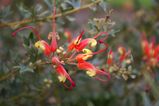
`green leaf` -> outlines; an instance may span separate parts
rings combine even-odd
[[[21,65],[14,67],[17,68],[18,68],[20,73],[21,74],[25,72],[33,72],[35,71],[31,68],[22,64]]]
[[[0,21],[1,19],[2,18],[6,18],[13,13],[11,10],[11,6],[8,6],[6,7],[0,11]]]
[[[51,12],[52,9],[52,3],[53,5],[52,1],[54,0],[44,0],[44,1],[48,7]]]
[[[107,7],[107,2],[103,0],[101,0],[103,1],[99,3],[101,4],[99,4],[104,11],[106,11]]]
[[[75,8],[80,8],[81,4],[81,1],[79,0],[70,0],[66,2],[71,5]]]
[[[17,5],[18,8],[20,12],[23,17],[28,18],[32,16],[32,12],[30,10],[26,9],[23,3],[19,4],[21,5]]]

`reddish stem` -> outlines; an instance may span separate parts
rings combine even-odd
[[[103,79],[99,77],[96,77],[96,79],[102,82],[108,82],[111,78],[111,76],[109,72],[107,72],[103,69],[99,70],[98,69],[97,74],[100,76],[106,76],[107,79]]]
[[[104,34],[107,36],[103,39],[106,40],[107,39],[109,34],[106,32],[100,32],[100,33],[94,36],[93,38],[95,39]]]
[[[71,85],[64,83],[63,84],[67,89],[72,90],[76,85],[72,79],[68,76],[67,77],[68,80],[70,84]]]
[[[103,42],[98,42],[104,44],[105,48],[104,48],[93,53],[93,55],[95,55],[103,52],[108,49],[108,44],[107,44]]]
[[[56,14],[56,0],[54,0],[53,15],[52,18],[53,16],[52,21],[52,28],[53,34],[52,32],[52,37],[55,37],[56,35],[56,23],[54,22],[56,22],[55,18]]]
[[[70,59],[71,59],[75,56],[77,52],[75,51],[74,51],[69,58]]]
[[[41,38],[38,32],[34,27],[30,26],[26,26],[21,28],[20,28],[16,30],[16,31],[12,33],[12,36],[15,37],[18,32],[25,29],[29,29],[32,30],[35,35],[38,39],[39,40],[41,40]]]

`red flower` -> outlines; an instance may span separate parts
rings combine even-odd
[[[107,80],[104,80],[99,77],[95,77],[99,80],[104,81],[108,81],[110,78],[110,74],[109,73],[96,68],[93,64],[90,63],[85,61],[86,60],[91,57],[92,57],[93,53],[88,49],[84,49],[85,51],[85,53],[83,54],[78,54],[76,57],[76,59],[78,63],[77,62],[77,67],[81,70],[85,70],[87,75],[91,76],[89,77],[102,76],[106,76],[107,78]]]
[[[87,38],[83,40],[82,41],[82,37],[84,33],[84,31],[82,31],[79,36],[75,37],[77,38],[73,40],[68,47],[68,51],[72,51],[74,49],[78,52],[83,50],[86,46],[89,46],[91,48],[96,46],[97,44],[96,38],[97,38],[102,35],[104,34],[107,35],[107,36],[105,36],[101,41],[100,39],[100,43],[103,43],[105,39],[106,40],[108,38],[108,34],[107,32],[102,32],[96,35],[92,38]]]
[[[49,56],[51,52],[51,50],[50,45],[45,41],[43,40],[39,40],[41,41],[38,41],[35,43],[35,47],[42,50],[46,56]]]
[[[93,56],[93,52],[91,50],[87,49],[83,49],[83,54],[78,54],[76,57],[76,59],[78,62],[89,59],[90,58]]]
[[[74,82],[66,71],[59,59],[57,57],[53,57],[52,60],[52,64],[55,65],[55,68],[58,75],[58,80],[62,83],[63,83],[66,88],[73,89],[71,88],[75,87],[75,83]],[[66,80],[67,78],[68,80],[69,81],[71,85],[69,86],[65,84]]]
[[[64,34],[65,37],[67,38],[68,42],[71,42],[72,38],[72,33],[69,31],[65,31]]]
[[[121,62],[126,59],[129,54],[130,54],[130,49],[127,53],[126,50],[124,47],[120,46],[118,48],[118,52],[120,55],[119,59],[120,61]]]
[[[107,64],[110,65],[113,63],[113,51],[111,49],[108,53],[107,60]]]
[[[126,49],[124,47],[120,46],[118,47],[119,59],[120,64],[121,63],[126,60],[128,59],[129,61],[128,56],[130,55],[131,51],[130,50],[126,51]],[[107,58],[107,64],[109,65],[113,65],[111,64],[116,61],[113,61],[114,57],[114,53],[111,49],[108,53]],[[128,60],[127,62],[129,62]]]
[[[80,41],[81,40],[84,33],[84,31],[82,31],[79,36],[78,36],[70,43],[68,47],[68,51],[73,51],[71,50],[76,49],[77,45],[79,45]]]
[[[50,47],[52,52],[55,52],[57,48],[57,43],[56,36],[57,36],[56,32],[50,32],[48,36],[48,39],[51,39],[51,42]]]
[[[79,51],[83,50],[88,44],[90,47],[95,47],[97,43],[98,42],[94,39],[92,38],[88,38],[83,40],[79,43],[79,44],[75,46],[76,50]]]
[[[158,66],[159,62],[159,45],[156,45],[155,43],[155,39],[152,39],[151,43],[150,41],[149,43],[146,37],[145,33],[143,33],[142,38],[141,46],[142,46],[144,57],[144,61],[145,59],[147,63],[152,66]]]
[[[101,81],[106,81],[106,83],[109,79],[110,81],[110,74],[109,73],[102,70],[98,69],[92,64],[83,60],[84,61],[78,61],[77,67],[82,70],[85,70],[87,75],[89,75],[91,77],[95,77],[95,75],[97,79]],[[105,76],[108,78],[106,80],[102,79],[99,77],[97,76]]]
[[[36,47],[44,52],[45,55],[48,56],[53,52],[55,52],[57,48],[56,33],[49,33],[48,38],[52,40],[50,46],[46,41],[42,40],[41,39],[41,38],[38,32],[34,27],[30,26],[27,26],[20,28],[16,30],[16,31],[12,33],[13,37],[16,36],[17,32],[18,32],[24,29],[31,29],[35,35],[36,37],[37,35],[38,40],[35,44],[35,48]]]

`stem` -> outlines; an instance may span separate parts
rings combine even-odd
[[[52,28],[53,34],[52,32],[52,37],[55,36],[56,36],[56,22],[55,24],[56,19],[55,21],[56,15],[56,0],[54,0],[53,12],[52,16],[53,14],[52,19]]]
[[[77,52],[75,50],[68,59],[70,62],[74,56],[75,56]]]
[[[94,40],[95,39],[104,34],[106,35],[104,38],[105,41],[108,37],[110,35],[106,32],[102,32],[94,36]]]
[[[20,21],[12,22],[4,23],[0,23],[0,27],[9,27],[7,26],[12,27],[19,25],[30,23],[34,21],[36,22],[40,22],[48,20],[51,20],[52,19],[52,15],[44,18],[41,18],[33,20],[31,18],[22,20]],[[72,10],[62,13],[59,13],[55,15],[55,18],[68,15],[82,10],[89,8],[92,6],[101,2],[101,0],[97,0],[92,3],[86,5],[79,8],[76,8]]]
[[[107,50],[108,48],[108,44],[104,43],[101,44],[104,44],[105,48],[104,48],[92,53],[92,55],[95,55],[103,52]]]
[[[41,40],[41,38],[38,32],[34,27],[30,26],[26,26],[21,28],[20,28],[16,30],[16,31],[12,33],[12,36],[15,37],[18,32],[25,29],[29,29],[32,30],[35,35],[38,39],[39,40]]]
[[[0,82],[11,78],[15,76],[18,72],[17,70],[12,70],[6,74],[4,74],[4,75],[0,77]]]
[[[4,76],[0,76],[0,82],[3,81],[7,80],[17,75],[19,71],[13,67],[14,68],[7,73],[2,75]],[[37,65],[41,66],[39,65],[45,65],[52,64],[52,62],[42,62],[37,64],[36,62],[33,66],[39,66]]]

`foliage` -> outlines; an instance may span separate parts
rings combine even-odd
[[[0,25],[1,29],[0,44],[0,105],[7,106],[31,105],[58,106],[106,106],[104,105],[113,106],[119,105],[126,106],[159,106],[159,85],[159,74],[158,70],[159,66],[159,29],[159,17],[158,13],[159,5],[158,1],[152,0],[101,0],[56,0],[56,14],[52,15],[52,8],[55,7],[53,0],[36,0],[32,1],[20,0],[2,0],[0,3]],[[82,35],[81,43],[84,40],[88,40],[86,47],[94,54],[88,55],[87,52],[80,51],[77,45],[73,48],[79,51],[73,55],[74,51],[71,52],[75,59],[72,63],[65,58],[59,64],[56,58],[63,58],[59,56],[65,56],[65,53],[68,54],[68,49],[74,40],[78,38],[81,33]],[[53,38],[49,36],[50,32],[55,33],[56,39],[58,46],[53,45],[56,50],[48,53],[43,49],[38,49],[35,44],[40,41],[37,37],[39,33],[45,43],[50,44]],[[63,86],[64,82],[69,85],[69,81],[73,84],[70,80],[65,82],[65,79],[60,80],[58,71],[58,69],[64,69],[70,76],[72,80],[77,84],[71,91]],[[94,70],[101,72],[99,78],[106,79],[105,83],[95,79],[98,74],[90,73],[85,74],[85,66],[80,67],[79,63],[86,65],[91,64]],[[18,32],[15,38],[10,35],[18,29],[26,27],[32,30],[32,31],[25,29]],[[92,42],[87,39],[89,38],[97,40],[97,44],[94,49],[89,46]],[[88,57],[82,62],[77,59],[81,54]],[[56,16],[56,26],[52,21]],[[64,77],[69,79],[66,73]],[[82,34],[82,30],[84,30],[85,34]],[[51,48],[46,50],[51,51]],[[83,59],[87,57],[82,57]]]

